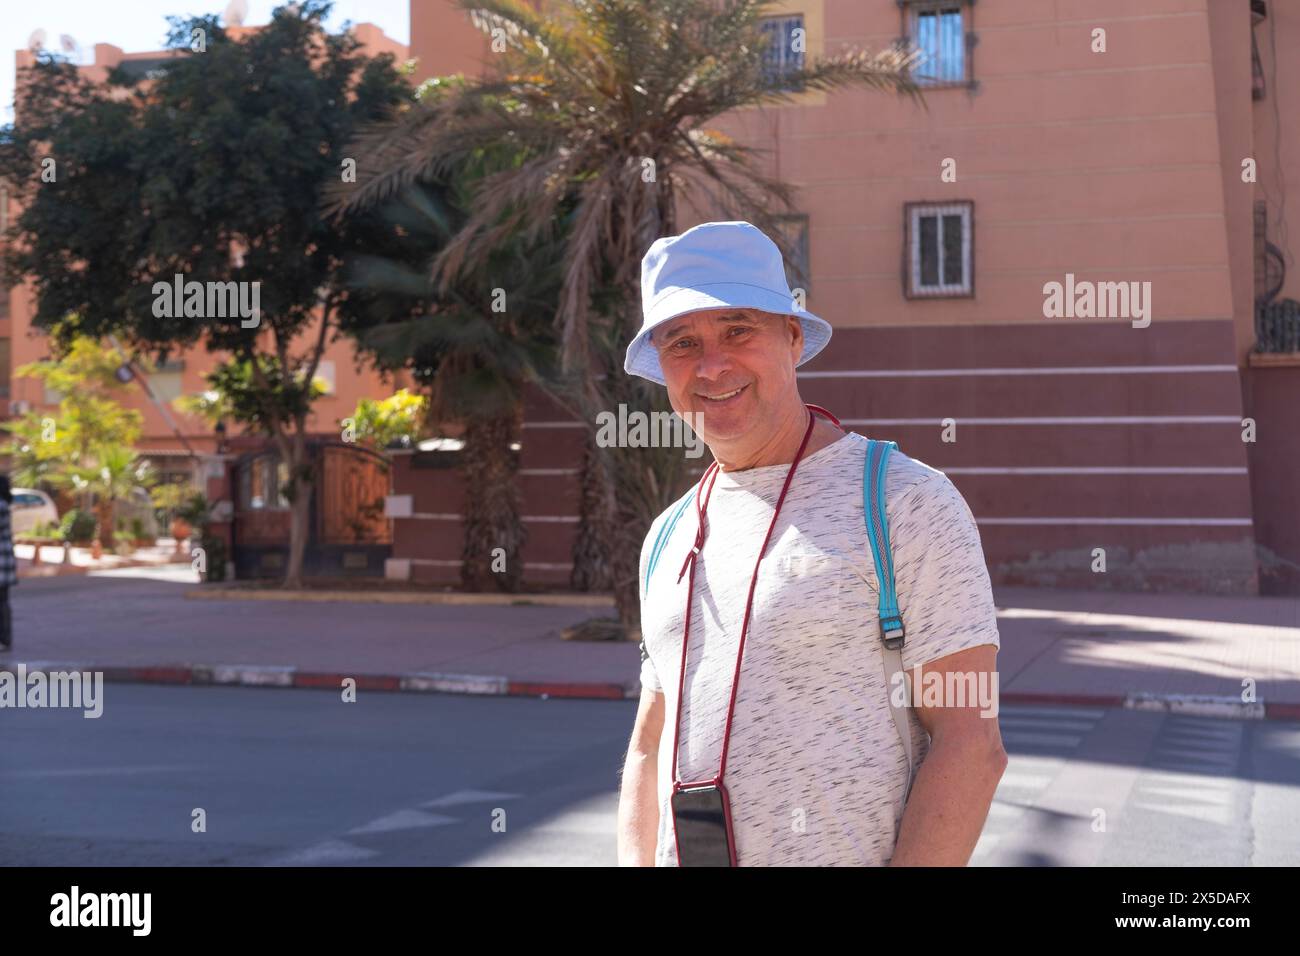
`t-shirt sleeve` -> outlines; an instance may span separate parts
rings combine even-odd
[[[640,646],[641,654],[640,680],[642,688],[661,693],[663,689],[652,660],[647,653],[643,639]]]
[[[889,519],[898,603],[904,621],[905,637],[901,658],[906,669],[985,643],[1000,647],[996,610],[978,527],[966,501],[947,476],[937,471],[911,488],[901,497],[896,514],[891,503]]]

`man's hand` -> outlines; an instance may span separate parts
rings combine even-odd
[[[966,866],[979,838],[998,783],[1007,765],[997,717],[996,646],[988,644],[970,648],[922,665],[922,686],[912,688],[912,697],[920,722],[931,736],[930,748],[918,772],[905,810],[891,866]],[[955,675],[965,690],[965,700],[941,700],[941,706],[922,707],[930,674],[940,675],[945,692],[952,682],[947,675]],[[971,696],[982,688],[992,691],[991,703]],[[911,671],[905,673],[910,683]]]

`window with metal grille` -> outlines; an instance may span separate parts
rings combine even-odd
[[[905,222],[906,232],[904,292],[907,297],[968,297],[973,295],[973,203],[969,201],[946,203],[910,203],[905,205]]]
[[[243,464],[239,475],[241,504],[247,510],[277,510],[287,508],[290,503],[282,496],[282,490],[289,482],[289,472],[287,464],[279,460],[277,453],[266,453]]]
[[[967,50],[967,35],[969,20],[966,0],[899,0],[904,10],[904,26],[909,44],[921,54],[919,60],[912,70],[912,76],[917,83],[927,85],[942,85],[965,84],[970,80]]]
[[[804,45],[806,37],[802,15],[763,17],[760,22],[760,27],[767,40],[763,55],[763,76],[769,83],[782,81],[785,77],[803,70],[804,64]],[[781,88],[796,91],[802,89],[802,83],[792,79],[781,83]]]

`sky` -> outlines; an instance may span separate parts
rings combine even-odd
[[[80,63],[92,63],[94,43],[111,43],[128,52],[162,49],[167,31],[166,17],[221,13],[227,7],[227,0],[42,0],[38,3],[26,3],[21,0],[0,0],[5,12],[0,17],[0,126],[12,122],[15,76],[15,51],[25,48],[32,33],[39,28],[46,31],[46,47],[60,51],[60,35],[70,35],[80,47],[80,54],[73,58]],[[409,0],[336,0],[327,26],[336,31],[345,21],[377,23],[390,38],[409,44]],[[271,11],[282,0],[246,0],[248,12],[243,25],[252,26],[269,23]]]

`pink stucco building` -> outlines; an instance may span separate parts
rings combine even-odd
[[[880,48],[905,37],[925,52],[926,109],[865,90],[800,94],[792,104],[730,114],[716,125],[749,144],[772,150],[768,170],[798,187],[810,276],[808,307],[835,325],[833,345],[802,371],[806,398],[829,408],[859,432],[886,439],[951,476],[976,514],[994,581],[1089,587],[1159,588],[1238,593],[1300,589],[1300,521],[1293,507],[1300,448],[1294,417],[1300,386],[1294,307],[1279,303],[1300,296],[1285,224],[1300,221],[1300,126],[1286,121],[1299,87],[1300,6],[1268,0],[784,0],[769,9],[778,35],[801,26],[812,58],[850,46]],[[525,422],[522,459],[530,580],[566,581],[576,514],[575,471],[582,430],[538,403]],[[391,574],[425,580],[454,580],[460,551],[454,489],[425,483],[402,489]],[[449,0],[412,0],[412,50],[420,76],[482,71],[493,53]],[[1079,308],[1049,308],[1051,282]],[[1256,355],[1258,304],[1271,324]],[[1088,285],[1107,309],[1085,306]],[[1105,551],[1106,575],[1096,571],[1098,548]]]

